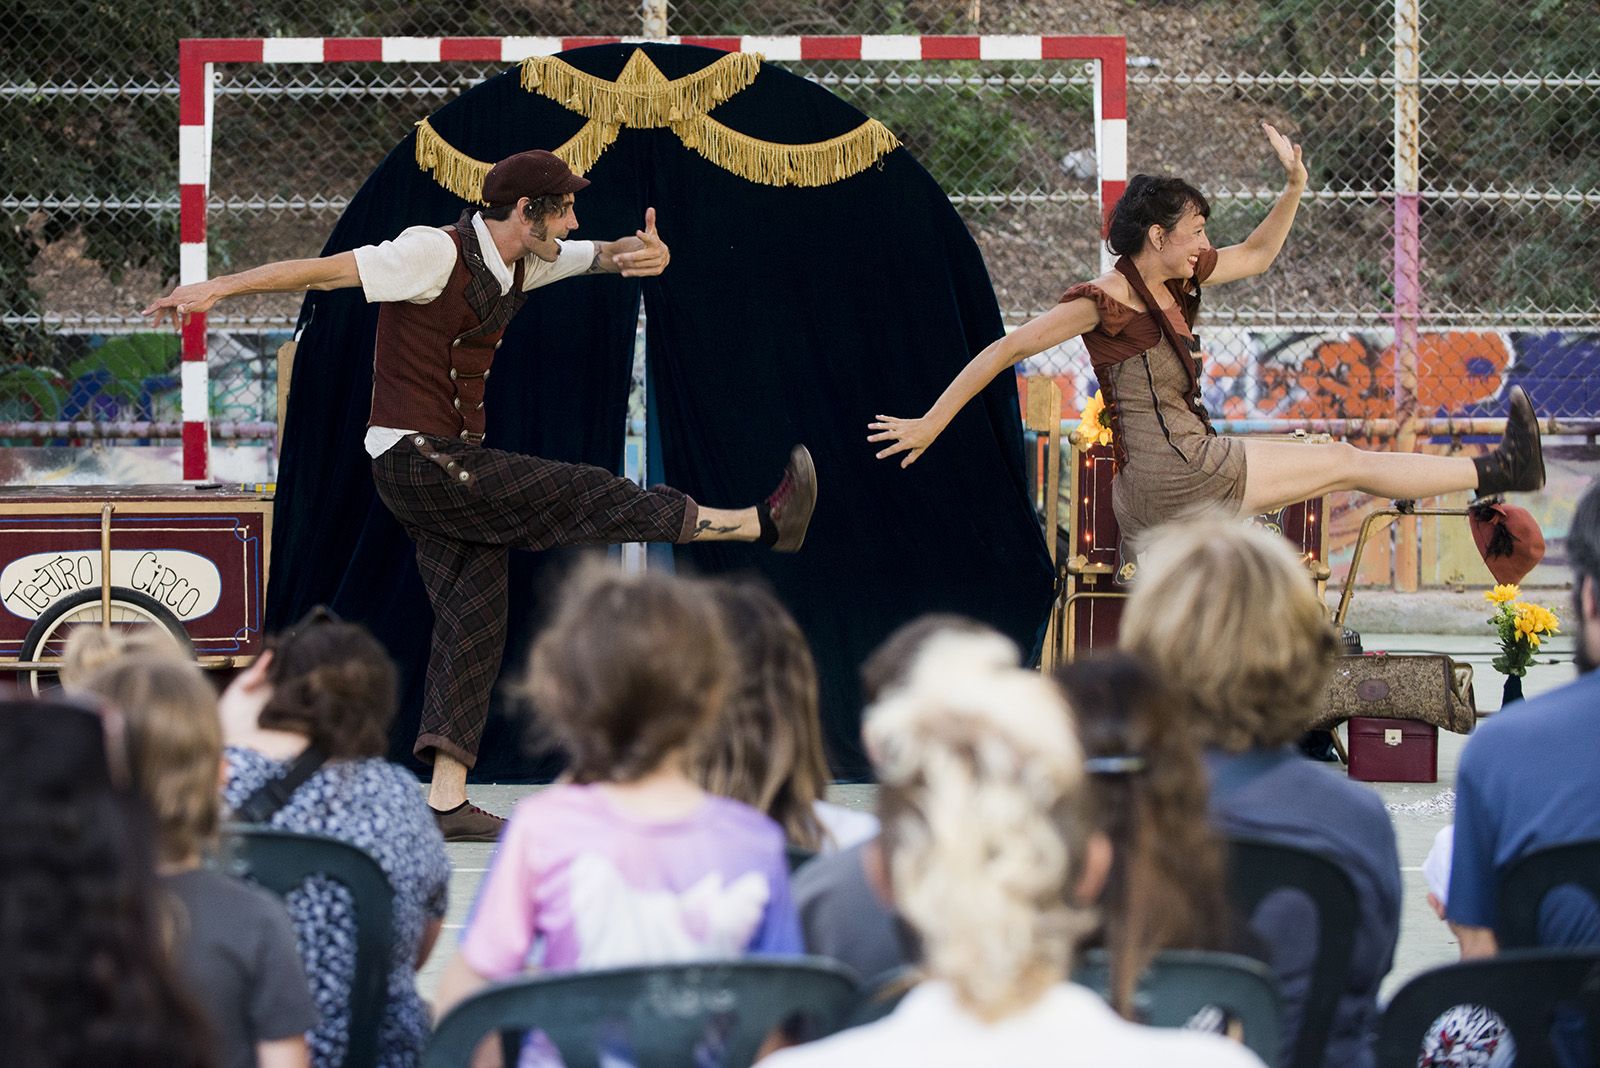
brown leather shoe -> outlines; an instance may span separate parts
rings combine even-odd
[[[447,812],[429,807],[446,842],[496,842],[507,821],[484,810],[469,802],[465,801]]]
[[[796,445],[793,449],[779,485],[765,502],[778,533],[777,541],[771,547],[778,552],[796,552],[803,544],[816,502],[817,480],[814,464],[808,449],[803,445]]]
[[[1538,419],[1529,396],[1521,386],[1512,386],[1509,395],[1509,407],[1506,428],[1499,444],[1491,453],[1475,459],[1479,478],[1476,496],[1485,497],[1508,492],[1530,492],[1543,488],[1546,479]]]

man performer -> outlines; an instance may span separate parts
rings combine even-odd
[[[574,195],[590,184],[550,152],[532,149],[494,164],[482,184],[483,211],[466,210],[452,227],[410,227],[393,240],[321,258],[282,261],[180,287],[143,309],[155,325],[206,312],[220,299],[239,294],[362,287],[368,302],[379,302],[371,409],[365,443],[379,496],[416,543],[417,564],[435,614],[416,755],[434,764],[429,801],[447,841],[494,841],[505,821],[467,802],[465,776],[474,763],[505,644],[508,548],[540,550],[564,545],[727,540],[761,543],[783,553],[801,548],[816,500],[816,475],[808,450],[796,445],[776,491],[756,506],[731,510],[704,507],[672,487],[644,488],[600,468],[485,448],[484,388],[502,334],[532,289],[584,272],[654,277],[667,267],[671,253],[656,231],[654,208],[647,209],[642,231],[613,241],[566,240],[577,227]]]

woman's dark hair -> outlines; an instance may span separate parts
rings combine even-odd
[[[209,1035],[201,1013],[184,990],[163,943],[164,920],[149,820],[126,789],[112,781],[101,718],[84,708],[57,702],[0,701],[0,1033],[5,1039],[4,1062],[12,1068],[71,1068],[112,1064],[129,1068],[205,1068],[212,1063]]]
[[[1184,180],[1174,177],[1160,177],[1140,174],[1133,177],[1112,210],[1106,241],[1110,251],[1119,256],[1132,256],[1144,250],[1150,225],[1158,225],[1171,230],[1187,211],[1191,210],[1208,219],[1210,212],[1209,202],[1199,190]]]
[[[1056,677],[1075,711],[1079,735],[1085,752],[1097,828],[1112,842],[1113,861],[1102,897],[1103,941],[1111,960],[1111,1005],[1123,1016],[1133,1019],[1133,994],[1138,979],[1155,954],[1164,949],[1234,949],[1226,895],[1223,846],[1207,819],[1209,785],[1199,751],[1174,696],[1137,660],[1121,652],[1077,660],[1057,670]]]
[[[670,752],[694,742],[720,709],[732,676],[734,660],[716,604],[704,583],[654,572],[626,575],[601,562],[583,565],[565,584],[557,612],[533,644],[523,692],[531,699],[540,728],[565,753],[572,782],[631,782],[656,769]]]
[[[821,734],[817,672],[809,645],[795,620],[771,592],[754,582],[716,582],[711,588],[737,661],[726,700],[715,722],[696,749],[690,773],[707,791],[743,802],[763,812],[784,828],[789,845],[813,852],[823,848],[826,831],[816,815],[815,803],[824,797],[830,777]]]
[[[269,641],[272,659],[266,673],[273,690],[257,721],[262,728],[292,731],[306,735],[330,760],[381,756],[387,753],[389,728],[397,708],[397,679],[395,666],[384,649],[363,626],[334,620],[325,610],[315,610],[307,619]]]

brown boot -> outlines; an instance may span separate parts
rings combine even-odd
[[[1474,458],[1478,474],[1476,494],[1480,498],[1510,492],[1532,492],[1543,487],[1546,479],[1542,450],[1539,423],[1529,396],[1521,386],[1513,386],[1510,391],[1510,402],[1506,426],[1500,444],[1489,454]]]
[[[446,842],[496,842],[507,821],[465,801],[447,812],[429,807]]]
[[[800,549],[804,541],[817,498],[817,478],[812,458],[805,445],[796,445],[793,449],[782,479],[777,487],[763,504],[776,531],[776,540],[770,545],[776,552],[794,552]]]

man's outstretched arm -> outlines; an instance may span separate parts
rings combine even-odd
[[[326,257],[274,262],[244,271],[178,287],[166,296],[153,302],[140,313],[152,318],[151,326],[159,326],[166,320],[180,328],[189,315],[205,313],[221,299],[242,294],[336,289],[362,285],[354,253],[349,251]]]

